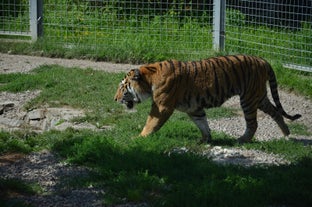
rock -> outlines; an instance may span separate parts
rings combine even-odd
[[[26,103],[26,99],[33,98],[40,93],[38,92],[30,92],[28,91],[24,93],[20,93],[12,94],[14,93],[4,92],[0,93],[0,129],[3,129],[7,131],[13,131],[27,128],[38,133],[46,131],[53,129],[62,131],[68,128],[73,128],[77,130],[85,129],[96,130],[94,131],[111,129],[111,126],[96,126],[86,122],[82,123],[72,123],[73,118],[82,117],[84,116],[84,111],[80,109],[75,109],[70,107],[56,108],[51,107],[51,108],[46,107],[42,108],[34,109],[27,112],[22,110],[23,103]],[[5,101],[7,100],[15,100],[13,101]]]
[[[20,127],[22,126],[24,122],[22,120],[16,119],[11,119],[3,117],[0,117],[0,125],[3,125],[7,127]]]
[[[28,123],[31,128],[37,130],[42,130],[42,121],[38,120],[29,120],[29,122]]]
[[[6,107],[10,108],[8,107],[14,107],[15,103],[13,102],[2,102],[1,104],[0,102],[0,106]]]
[[[45,118],[45,116],[46,110],[44,109],[36,109],[34,110],[33,110],[27,113],[27,118],[25,119],[32,120],[40,120]]]
[[[0,103],[0,115],[2,115],[6,110],[10,110],[9,109],[14,107],[15,103],[11,102],[2,102],[4,103]]]

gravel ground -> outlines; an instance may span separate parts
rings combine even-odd
[[[302,117],[296,121],[292,122],[286,119],[285,120],[286,124],[293,123],[297,123],[304,124],[309,129],[307,129],[309,133],[312,133],[312,102],[306,98],[295,94],[284,91],[279,88],[279,92],[281,103],[285,110],[288,114],[293,115],[298,113],[302,115]],[[242,111],[239,104],[239,97],[236,96],[228,100],[224,105],[225,106],[230,107],[236,109],[242,115],[233,117],[220,119],[216,120],[208,120],[210,126],[212,130],[223,131],[235,137],[241,136],[245,129],[245,121],[243,117]],[[282,133],[280,129],[276,123],[271,117],[259,110],[257,118],[258,122],[258,127],[255,136],[257,140],[262,141],[266,141],[274,139],[279,139],[284,138]],[[312,136],[300,136],[292,134],[291,133],[289,137],[296,139],[306,139],[312,141]]]
[[[76,188],[71,187],[67,185],[64,179],[69,178],[90,176],[90,169],[84,167],[67,164],[56,155],[48,151],[43,151],[30,154],[25,156],[17,154],[0,155],[0,176],[3,178],[18,178],[28,182],[37,182],[44,189],[44,193],[39,195],[25,197],[21,196],[20,199],[35,206],[102,206],[102,200],[105,193],[103,189],[97,189],[92,186]],[[8,73],[21,72],[25,73],[41,65],[57,64],[62,66],[69,67],[89,68],[111,72],[125,72],[137,65],[121,64],[117,64],[102,62],[95,62],[87,60],[63,59],[56,59],[50,58],[19,55],[0,54],[0,73]],[[201,155],[221,164],[234,164],[241,165],[246,167],[256,165],[286,165],[290,162],[277,155],[269,154],[255,150],[249,150],[234,148],[227,148],[219,146],[211,146],[207,145],[207,149]],[[301,96],[281,90],[279,90],[282,104],[289,114],[301,113],[303,117],[294,123],[301,123],[308,127],[308,131],[312,133],[312,106],[311,101]],[[245,126],[244,120],[241,115],[236,117],[226,118],[215,120],[209,120],[210,129],[218,131],[223,131],[234,136],[239,136],[243,133]],[[259,111],[258,118],[259,126],[256,135],[256,139],[261,141],[284,138],[276,124],[272,119]],[[20,107],[40,92],[36,91],[28,91],[23,93],[14,94],[6,92],[0,93],[0,104],[9,101],[16,103],[19,107],[15,113],[21,113]],[[312,141],[312,136],[299,136],[291,133],[290,138],[309,143]],[[225,103],[226,106],[234,108],[240,108],[238,98],[234,97]],[[186,153],[190,151],[183,147],[175,149],[168,153],[168,157],[172,153]],[[135,206],[130,204],[122,205],[123,206]],[[147,206],[144,203],[138,206]]]
[[[69,182],[74,182],[76,177],[80,179],[87,178],[90,176],[90,170],[84,167],[71,165],[64,162],[55,155],[48,151],[42,151],[40,152],[36,152],[26,156],[16,155],[12,158],[12,156],[2,156],[0,164],[0,172],[1,178],[7,179],[12,178],[17,178],[29,183],[39,183],[39,184],[43,191],[40,195],[26,195],[28,196],[19,195],[18,199],[34,206],[90,206],[102,206],[102,199],[105,192],[101,189],[96,188],[91,185],[90,186],[77,188],[71,187]]]
[[[66,67],[77,67],[86,69],[87,68],[91,68],[97,70],[103,70],[111,72],[125,72],[132,68],[138,67],[136,65],[124,64],[119,64],[104,62],[97,62],[88,60],[68,59],[53,58],[33,56],[17,55],[12,55],[0,53],[0,73],[8,73],[21,72],[26,73],[33,69],[42,65],[51,65],[55,64],[60,65]]]

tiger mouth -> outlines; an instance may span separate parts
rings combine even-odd
[[[132,109],[134,105],[134,102],[132,101],[128,101],[124,103],[126,104],[124,105],[126,105],[128,109]]]

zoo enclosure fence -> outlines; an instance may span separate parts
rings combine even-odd
[[[280,61],[287,67],[308,71],[312,71],[312,0],[183,0],[152,0],[148,1],[140,0],[44,0],[1,0],[0,17],[0,37],[18,37],[25,36],[35,42],[41,35],[45,41],[65,50],[81,50],[87,53],[96,53],[105,56],[115,50],[120,50],[129,56],[137,54],[143,56],[143,60],[158,59],[169,57],[180,59],[199,59],[209,57],[209,51],[216,50],[225,51],[229,53],[240,53],[258,55],[266,58]],[[138,45],[147,48],[140,53]]]

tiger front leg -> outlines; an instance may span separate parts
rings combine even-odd
[[[199,144],[207,143],[211,141],[211,135],[210,130],[207,119],[206,114],[204,110],[198,110],[198,111],[190,113],[188,113],[189,116],[196,125],[200,130],[202,135],[202,139],[200,140]]]
[[[151,111],[148,117],[145,125],[141,133],[140,132],[140,136],[147,136],[154,132],[158,131],[169,118],[172,114],[174,110],[174,109],[168,107],[162,106],[157,106],[154,102],[152,105]]]

